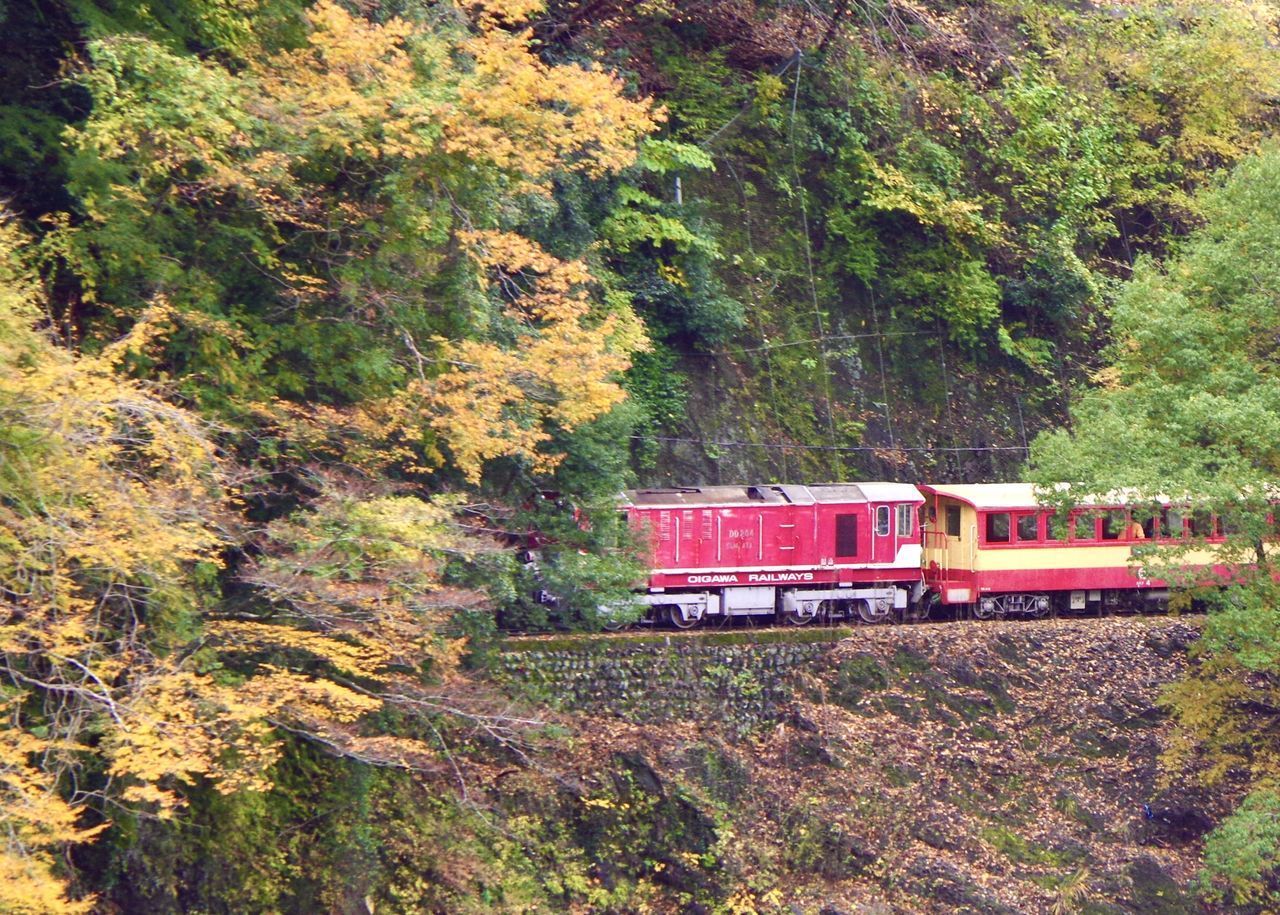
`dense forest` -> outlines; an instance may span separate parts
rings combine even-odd
[[[1012,480],[1032,457],[1042,478],[1252,498],[1259,525],[1280,466],[1280,150],[1280,7],[1266,0],[1122,0],[1107,4],[1028,0],[318,0],[0,0],[0,824],[0,911],[411,911],[641,908],[644,866],[601,889],[574,837],[471,799],[463,770],[497,772],[563,736],[518,712],[483,675],[497,626],[595,628],[597,607],[627,593],[639,567],[610,501],[626,485],[857,479]],[[1277,594],[1261,547],[1254,575],[1210,618],[1197,671],[1166,699],[1183,725],[1176,759],[1251,790],[1208,845],[1204,894],[1223,903],[1275,902],[1280,858]],[[511,549],[533,529],[549,538],[537,582]],[[1265,535],[1241,521],[1241,550]]]

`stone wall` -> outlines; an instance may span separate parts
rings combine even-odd
[[[836,629],[692,633],[509,640],[498,658],[499,675],[518,692],[567,711],[602,713],[642,722],[694,719],[726,723],[740,731],[775,720],[790,699],[789,674],[801,667],[818,662],[850,630]]]

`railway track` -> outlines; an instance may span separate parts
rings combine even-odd
[[[895,631],[942,630],[955,625],[988,626],[1006,625],[1013,626],[1050,621],[1089,623],[1093,621],[1117,618],[1138,618],[1171,616],[1168,612],[1153,613],[1123,612],[1030,615],[981,618],[968,612],[947,611],[925,618],[869,623],[860,620],[816,621],[800,626],[785,622],[763,623],[756,617],[731,618],[722,623],[685,629],[660,622],[642,622],[614,631],[534,633],[508,630],[504,635],[505,644],[561,643],[567,641],[604,641],[696,639],[732,634],[734,641],[749,641],[753,632],[770,639],[782,637],[799,641],[835,641],[873,632],[878,634]],[[1203,620],[1203,613],[1180,614],[1188,619]]]

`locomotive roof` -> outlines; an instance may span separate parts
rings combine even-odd
[[[867,501],[876,502],[921,502],[923,497],[917,487],[912,484],[888,482],[868,482],[856,484]],[[845,484],[820,484],[811,488],[816,490],[835,489],[842,488]],[[819,498],[819,501],[844,501],[841,499],[835,499]]]
[[[715,486],[630,490],[623,493],[624,503],[643,507],[684,507],[730,505],[768,505],[865,502],[922,501],[922,497],[916,487],[909,484],[873,482],[869,483],[837,483],[802,485],[795,484]]]

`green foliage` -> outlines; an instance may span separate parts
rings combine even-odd
[[[1139,559],[1153,574],[1188,588],[1211,608],[1199,651],[1202,662],[1166,696],[1181,729],[1170,755],[1171,766],[1199,758],[1204,779],[1216,782],[1231,773],[1246,773],[1259,787],[1271,784],[1280,773],[1280,746],[1272,731],[1272,709],[1280,676],[1280,646],[1274,621],[1280,594],[1273,577],[1271,501],[1280,467],[1280,366],[1269,331],[1280,319],[1280,150],[1270,147],[1242,162],[1225,182],[1198,201],[1208,221],[1163,268],[1144,260],[1119,294],[1114,312],[1113,364],[1076,404],[1074,429],[1040,438],[1034,449],[1036,475],[1042,481],[1075,480],[1071,495],[1127,491],[1130,501],[1157,503],[1162,497],[1220,516],[1227,542],[1212,548],[1198,538],[1183,546],[1145,549]],[[1276,857],[1276,834],[1252,826],[1271,794],[1258,795],[1218,834],[1207,872],[1244,896],[1259,892],[1258,869]],[[1208,569],[1216,562],[1243,571],[1219,581]]]
[[[610,500],[635,478],[671,474],[662,437],[732,437],[803,446],[750,453],[707,447],[705,475],[819,477],[929,473],[871,450],[842,465],[831,446],[1013,443],[1012,396],[1033,430],[1062,415],[1065,385],[1085,377],[1114,318],[1113,369],[1078,403],[1076,432],[1038,445],[1041,473],[1091,486],[1193,494],[1225,518],[1234,534],[1222,558],[1256,557],[1267,526],[1263,487],[1280,473],[1280,387],[1270,341],[1280,289],[1277,153],[1249,159],[1221,191],[1195,197],[1216,171],[1245,157],[1276,124],[1275,6],[1232,0],[1207,15],[1191,0],[1137,0],[1119,9],[1001,0],[955,10],[888,8],[827,31],[823,3],[792,19],[795,3],[554,3],[522,25],[538,4],[196,0],[157,4],[66,0],[1,8],[0,190],[40,238],[46,298],[7,257],[0,264],[0,357],[21,380],[59,363],[36,321],[114,374],[157,383],[215,426],[246,500],[228,507],[229,569],[204,560],[179,584],[142,583],[150,644],[176,656],[213,609],[303,618],[342,641],[392,607],[411,641],[431,616],[435,659],[416,672],[442,678],[461,654],[479,670],[496,634],[477,614],[454,615],[483,586],[513,621],[541,628],[597,628],[602,606],[621,609],[642,568]],[[686,808],[585,809],[578,836],[515,820],[501,836],[462,809],[289,746],[273,795],[224,797],[193,790],[191,820],[165,826],[120,815],[113,861],[123,908],[353,909],[370,903],[397,911],[643,906],[666,851],[653,819],[684,816]],[[1271,721],[1243,710],[1276,692],[1275,592],[1266,573],[1203,597],[1214,606],[1196,679],[1170,694],[1184,728],[1179,754],[1202,755],[1211,778],[1239,769],[1264,785],[1280,771]],[[32,469],[56,465],[57,439],[33,423],[31,397],[0,403],[1,510],[36,516]],[[1260,800],[1219,838],[1211,862],[1228,894],[1261,893],[1273,841]],[[515,539],[542,532],[536,570],[507,553],[461,549],[441,508],[467,502]],[[839,872],[848,836],[812,823],[802,846]],[[853,663],[839,675],[847,703],[881,687],[887,671]],[[612,890],[592,872],[585,846],[635,859]],[[601,68],[604,60],[665,105],[665,120]],[[328,841],[305,849],[303,824],[330,805]],[[1001,472],[995,460],[936,469],[970,477]],[[541,489],[560,494],[521,511],[510,505]],[[411,809],[383,832],[376,819],[401,804]],[[231,678],[205,645],[194,661]],[[589,797],[630,804],[630,786]],[[1141,255],[1181,250],[1164,270]],[[680,852],[714,855],[701,833]],[[1208,226],[1180,245],[1179,237],[1203,215]],[[346,496],[320,482],[343,477]]]
[[[861,847],[859,840],[834,811],[821,809],[815,804],[811,803],[797,808],[782,824],[783,849],[781,861],[788,872],[812,872],[829,879],[857,877],[875,860],[874,854]]]
[[[1077,435],[1062,433],[1045,439],[1036,452],[1041,478],[1082,480],[1094,488],[1122,484],[1140,487],[1143,494],[1194,495],[1224,509],[1243,494],[1260,491],[1280,469],[1280,381],[1269,349],[1258,330],[1274,319],[1274,297],[1280,289],[1280,262],[1273,253],[1280,236],[1280,222],[1273,218],[1280,153],[1270,150],[1243,163],[1221,189],[1205,196],[1201,203],[1209,221],[1166,269],[1144,261],[1120,293],[1114,311],[1114,366],[1101,376],[1103,386],[1085,396],[1076,408]]]
[[[521,524],[538,533],[539,545],[530,564],[512,569],[510,589],[515,599],[503,607],[500,620],[505,627],[531,630],[554,629],[597,629],[607,623],[626,623],[638,618],[643,609],[632,601],[632,590],[645,573],[638,541],[612,503],[612,494],[596,504],[578,504],[562,499],[537,499],[521,517]]]
[[[709,51],[691,46],[669,31],[654,38],[657,62],[672,89],[663,96],[671,115],[671,131],[675,140],[688,143],[700,141],[734,117],[740,106],[750,98],[750,88],[728,64],[724,49],[716,48]]]
[[[1107,105],[1100,107],[1096,101],[1061,84],[1053,73],[1031,69],[1005,82],[997,102],[1014,124],[996,151],[999,184],[1008,188],[1009,217],[1030,223],[1030,242],[1037,243],[1036,232],[1059,224],[1083,237],[1101,241],[1117,232],[1108,205],[1114,200],[1117,188],[1129,180],[1124,159],[1126,134],[1132,130]]]
[[[649,139],[641,146],[636,165],[620,183],[612,206],[598,228],[611,254],[611,266],[619,275],[619,280],[659,339],[680,339],[710,347],[723,342],[743,327],[742,304],[727,295],[713,267],[723,257],[715,237],[718,228],[707,220],[704,206],[692,201],[687,204],[675,200],[673,180],[713,168],[712,157],[699,147],[669,139]]]
[[[361,898],[378,877],[370,792],[379,781],[370,769],[330,759],[301,744],[293,747],[278,770],[276,787],[268,794],[221,795],[212,791],[194,793],[189,814],[170,822],[126,817],[116,824],[108,860],[99,865],[114,876],[117,902],[125,907],[157,912],[201,911],[218,912],[271,909],[286,905],[297,910],[333,907],[345,898]],[[297,828],[301,821],[318,816],[324,828],[304,833]]]
[[[277,301],[287,274],[300,269],[271,220],[253,200],[252,177],[242,172],[244,140],[270,128],[247,104],[248,81],[224,68],[139,37],[115,37],[90,44],[93,67],[80,76],[94,103],[92,119],[73,133],[70,188],[84,212],[84,224],[66,225],[47,243],[84,285],[87,299],[100,305],[89,313],[92,336],[109,337],[129,321],[123,305],[164,295],[177,307],[180,319],[162,357],[190,397],[215,407],[282,394],[320,396],[344,400],[384,388],[401,374],[365,324],[327,322],[311,307],[281,309]],[[205,183],[230,185],[221,201],[205,199],[194,189]],[[175,169],[194,191],[179,194]]]
[[[630,251],[642,244],[649,245],[656,249],[669,248],[678,254],[687,254],[693,251],[714,258],[720,256],[715,243],[705,235],[696,234],[680,219],[662,214],[663,204],[650,194],[625,184],[620,190],[618,198],[620,206],[601,227],[604,237],[614,249],[620,252]]]
[[[1202,882],[1208,895],[1216,900],[1239,904],[1261,903],[1265,905],[1280,902],[1280,889],[1276,888],[1280,873],[1280,795],[1269,789],[1258,789],[1248,795],[1234,813],[1207,837],[1205,848],[1205,869],[1202,875]]]
[[[296,30],[301,18],[299,8],[286,0],[254,0],[250,3],[228,2],[224,0],[184,0],[155,7],[150,5],[112,2],[108,0],[65,0],[62,4],[71,18],[91,37],[125,34],[142,34],[168,45],[178,51],[198,49],[217,52],[233,58],[247,51],[261,33],[293,25]]]
[[[999,852],[1016,864],[1061,867],[1073,862],[1073,856],[1055,852],[1028,842],[1024,837],[1003,826],[991,826],[983,829],[981,833],[983,839]]]
[[[676,357],[669,347],[658,343],[649,352],[637,354],[627,374],[626,384],[631,400],[639,415],[635,427],[633,452],[637,466],[644,469],[654,468],[660,449],[657,437],[665,430],[677,430],[685,416],[689,393],[687,377],[677,369]]]
[[[866,697],[885,688],[890,682],[889,675],[878,659],[869,654],[861,654],[842,661],[835,671],[835,675],[827,701],[855,712]]]
[[[705,145],[716,154],[716,175],[686,177],[686,199],[704,201],[725,259],[714,266],[747,310],[750,345],[740,410],[774,438],[808,445],[859,444],[864,433],[882,441],[887,430],[864,419],[869,412],[914,417],[907,436],[927,442],[1020,437],[1019,424],[974,423],[968,415],[996,399],[1013,412],[1014,389],[1032,427],[1061,419],[1064,383],[1095,367],[1114,281],[1142,251],[1159,251],[1194,218],[1191,191],[1258,143],[1275,119],[1267,101],[1279,84],[1272,56],[1260,53],[1276,17],[1268,4],[1232,4],[1221,18],[1200,16],[1190,4],[1131,3],[1122,11],[1065,8],[1028,0],[986,4],[969,20],[938,14],[923,29],[876,30],[851,21],[827,54],[747,66],[751,52],[717,32],[715,15],[690,14],[667,31],[645,18],[670,108],[672,136]],[[790,342],[836,333],[866,337],[836,358]],[[833,473],[831,459],[801,452],[770,471],[813,476]],[[947,363],[937,384],[921,385],[920,347]],[[844,392],[840,405],[821,404],[829,387]],[[859,430],[854,436],[831,438],[831,429]],[[782,341],[796,351],[757,347]]]

